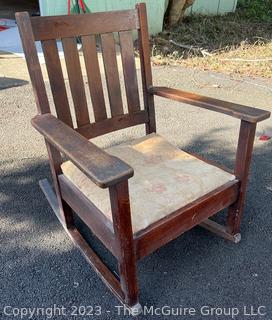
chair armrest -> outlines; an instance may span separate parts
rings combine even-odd
[[[166,87],[149,87],[149,93],[177,101],[218,112],[229,115],[236,118],[249,122],[254,123],[264,120],[270,117],[270,112],[268,111],[250,107],[234,103],[224,101],[199,95],[179,90]]]
[[[41,115],[38,115],[33,118],[31,122],[34,127],[44,136],[46,140],[58,150],[65,155],[84,173],[97,185],[102,188],[106,188],[128,178],[132,177],[134,173],[133,169],[127,164],[121,160],[107,153],[89,141],[74,130],[52,115],[50,114],[45,114]]]

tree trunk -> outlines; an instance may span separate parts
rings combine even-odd
[[[193,4],[195,0],[169,0],[169,3],[167,11],[168,11],[168,26],[170,26],[170,27],[181,22],[183,18],[185,11],[185,10]]]

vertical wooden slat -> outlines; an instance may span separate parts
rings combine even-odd
[[[124,32],[119,32],[120,44],[122,61],[123,69],[125,84],[126,92],[128,107],[129,112],[136,112],[140,110],[140,105],[138,87],[136,69],[134,54],[134,48],[133,44],[132,31],[122,31]]]
[[[91,97],[93,108],[94,113],[95,121],[99,121],[103,120],[107,118],[107,116],[104,97],[102,84],[99,65],[97,54],[96,45],[96,40],[94,34],[89,36],[81,36],[82,41],[84,58],[86,69]]]
[[[137,7],[139,16],[140,28],[138,32],[139,42],[139,46],[141,66],[143,88],[144,104],[145,108],[148,112],[149,116],[149,121],[146,125],[146,131],[148,134],[156,131],[155,109],[154,106],[154,98],[153,94],[148,93],[148,89],[152,84],[152,76],[150,56],[150,49],[147,20],[147,16],[146,7],[145,3],[140,3],[135,6]]]
[[[117,63],[115,45],[114,38],[112,33],[108,33],[104,34],[101,34],[101,45],[105,72],[109,97],[111,112],[111,114],[113,117],[124,113],[123,108],[121,95],[121,91],[119,77],[118,67]]]
[[[52,93],[55,105],[57,115],[59,119],[71,127],[73,127],[73,125],[66,89],[59,57],[57,45],[55,40],[48,40],[46,41],[42,41],[42,45],[49,79]]]
[[[18,26],[20,35],[22,42],[23,48],[26,58],[27,65],[32,85],[35,97],[37,108],[39,113],[49,113],[50,109],[45,87],[40,65],[39,62],[32,29],[30,18],[28,12],[21,12],[16,14],[16,19]]]
[[[87,104],[83,78],[81,68],[77,47],[76,38],[63,38],[62,41],[65,58],[67,71],[71,90],[73,100],[75,109],[76,118],[78,127],[88,124],[90,122]]]

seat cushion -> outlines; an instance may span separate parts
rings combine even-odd
[[[230,181],[235,180],[234,176],[221,169],[206,163],[191,155],[175,147],[158,134],[151,134],[142,138],[105,149],[107,152],[120,158],[134,168],[134,175],[129,181],[132,222],[133,232],[137,232],[147,227],[151,224],[159,220]],[[75,185],[81,190],[83,194],[93,202],[102,212],[108,219],[112,220],[111,208],[108,189],[102,189],[97,186],[83,173],[74,165],[69,161],[62,164],[63,174]]]

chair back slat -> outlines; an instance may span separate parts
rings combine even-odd
[[[121,10],[123,11],[118,11],[94,13],[89,14],[75,15],[52,16],[40,17],[34,17],[31,19],[32,23],[35,40],[42,40],[57,39],[67,37],[74,37],[92,34],[97,34],[117,32],[121,31],[137,29],[139,28],[138,15],[137,10]]]
[[[118,68],[116,54],[115,44],[114,37],[112,33],[108,33],[104,34],[101,34],[101,46],[103,58],[105,73],[107,84],[109,98],[111,111],[111,116],[113,117],[124,113],[123,109],[121,93],[121,89],[120,85]]]
[[[125,85],[127,100],[128,108],[129,112],[136,112],[140,110],[139,92],[137,79],[136,68],[134,53],[133,40],[131,31],[123,31],[119,33],[120,45],[124,77]]]
[[[62,41],[67,71],[72,96],[75,110],[77,125],[79,127],[86,125],[90,122],[89,115],[84,86],[83,76],[82,75],[80,62],[78,52],[76,38],[63,38]]]
[[[47,71],[50,83],[52,93],[54,101],[56,111],[58,118],[71,127],[73,127],[73,124],[69,105],[64,79],[60,61],[59,56],[57,44],[55,40],[47,40],[42,42],[42,46],[46,64]]]
[[[141,124],[145,124],[147,134],[156,131],[153,95],[147,90],[152,84],[148,31],[146,8],[144,3],[139,3],[134,10],[115,11],[76,15],[41,17],[32,17],[26,12],[16,14],[19,29],[39,113],[51,113],[47,93],[50,89],[44,82],[42,70],[39,61],[35,41],[41,41],[44,54],[49,81],[57,115],[59,119],[76,130],[87,138],[91,138],[128,127]],[[144,106],[142,111],[137,78],[137,74],[134,52],[133,37],[136,30],[138,34],[139,51],[141,63],[141,72]],[[65,61],[61,61],[59,55],[59,40],[62,44]],[[120,58],[116,45],[117,37],[120,45]],[[78,52],[78,39],[82,44],[82,52]],[[67,83],[66,78],[65,65],[68,77]]]
[[[96,43],[96,39],[94,35],[87,36],[81,36],[85,64],[88,81],[89,89],[90,91],[95,121],[99,121],[103,120],[107,118],[107,116],[104,97],[101,77],[98,59],[97,52]]]

